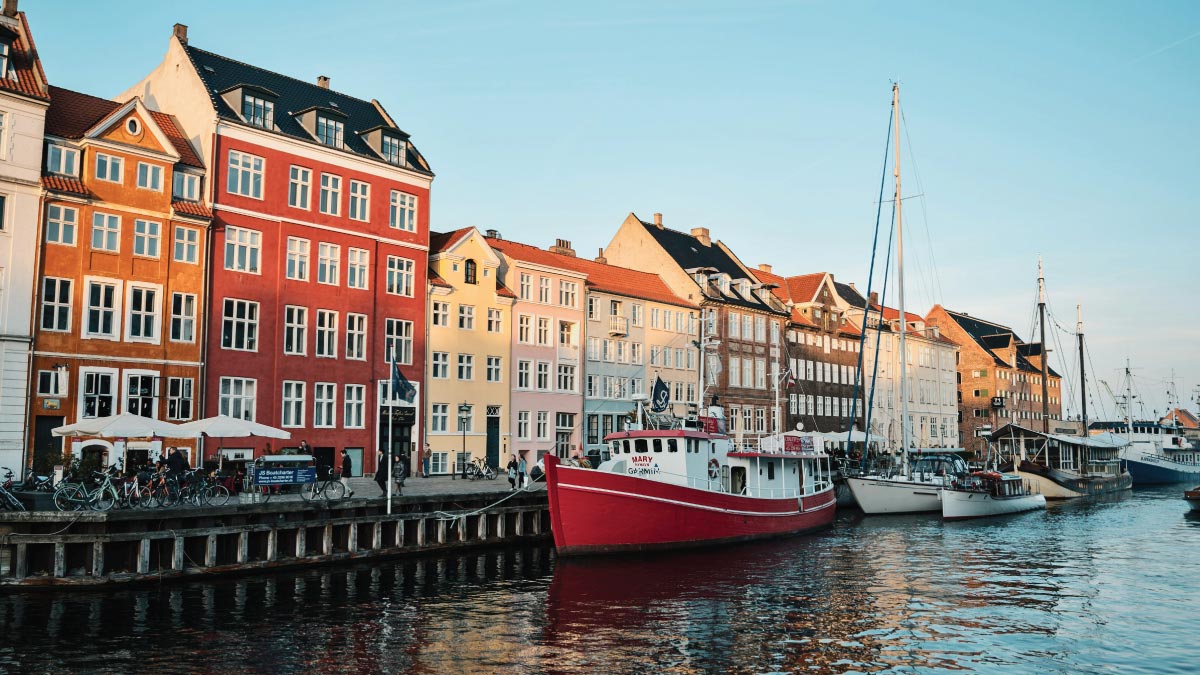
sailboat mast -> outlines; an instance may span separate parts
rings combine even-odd
[[[1048,372],[1048,348],[1045,325],[1045,308],[1046,304],[1043,272],[1041,259],[1039,256],[1038,267],[1039,310],[1040,322],[1041,350],[1041,373],[1043,433],[1049,433]]]
[[[897,236],[897,269],[899,320],[900,395],[901,407],[902,456],[904,473],[908,473],[908,452],[910,445],[910,430],[907,396],[907,367],[906,334],[905,287],[904,282],[901,181],[900,166],[900,128],[899,89],[898,84],[893,84],[894,151],[894,172],[896,226]]]
[[[1081,435],[1086,438],[1088,435],[1087,398],[1084,345],[1084,338],[1082,322],[1081,308],[1077,304],[1077,327],[1079,358],[1081,402],[1082,428]]]

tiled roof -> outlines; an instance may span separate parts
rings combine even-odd
[[[517,298],[516,294],[511,291],[508,287],[498,281],[497,282],[497,295],[501,297],[513,298],[513,299]]]
[[[15,80],[5,77],[0,77],[0,89],[45,101],[51,98],[47,85],[47,81],[38,56],[36,46],[33,42],[27,19],[24,12],[17,12],[22,30],[13,42],[10,51],[12,66],[16,76]]]
[[[174,200],[172,203],[173,208],[177,214],[181,215],[212,219],[213,216],[211,208],[203,204],[196,202],[181,200]]]
[[[1034,366],[1024,355],[1041,354],[1041,345],[1034,347],[1025,343],[1008,327],[961,313],[945,309],[946,313],[975,341],[978,346],[994,358],[997,366],[1012,367],[993,351],[1014,342],[1018,345],[1016,366],[1019,370],[1036,373],[1041,371],[1040,367]],[[1048,374],[1054,377],[1061,377],[1051,368],[1047,367]],[[1004,335],[1010,336],[1007,342],[1003,339]]]
[[[882,312],[884,320],[891,321],[899,318],[899,309],[884,306]],[[925,321],[924,317],[910,312],[906,312],[907,320],[909,323],[914,322],[923,322]],[[879,311],[879,305],[876,304],[872,306],[875,311]]]
[[[344,145],[347,152],[384,162],[360,134],[383,127],[407,141],[408,135],[396,127],[383,110],[382,106],[329,89],[202,50],[186,44],[185,50],[207,89],[215,111],[222,119],[245,125],[239,114],[226,103],[221,93],[243,85],[250,85],[268,90],[277,96],[274,102],[274,119],[277,133],[316,144],[316,140],[294,116],[298,113],[316,108],[338,111],[346,117],[340,120],[345,124]],[[406,169],[432,175],[427,162],[410,142],[405,153]]]
[[[95,126],[124,104],[58,87],[51,86],[51,104],[46,113],[45,134],[68,139],[81,139]],[[151,111],[151,115],[156,123],[171,142],[174,149],[180,156],[181,163],[200,168],[205,167],[177,125],[173,117],[164,113]]]
[[[473,228],[460,228],[460,229],[444,233],[434,232],[430,232],[430,244],[429,252],[432,254],[445,251],[451,248],[471,232]]]
[[[827,273],[822,272],[790,277],[786,278],[788,291],[793,302],[800,303],[814,302],[813,301]]]
[[[89,196],[89,192],[80,179],[72,177],[53,174],[42,175],[41,182],[45,189],[71,193],[82,196]]]
[[[696,304],[675,295],[657,274],[601,263],[564,254],[550,252],[533,246],[495,238],[487,238],[488,242],[493,248],[519,260],[580,273],[587,274],[587,286],[597,291],[687,307],[696,307]]]
[[[428,280],[431,285],[448,288],[452,288],[452,285],[450,284],[443,278],[431,267],[428,270]]]
[[[840,297],[852,306],[861,309],[867,307],[867,299],[847,284],[842,283],[835,281],[834,283],[835,289]]]

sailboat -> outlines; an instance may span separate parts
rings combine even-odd
[[[905,309],[903,254],[903,230],[899,147],[900,133],[899,84],[893,84],[892,112],[895,140],[893,173],[897,246],[897,270],[899,317],[899,330],[901,425],[902,446],[899,450],[902,468],[898,474],[872,474],[857,476],[847,476],[845,480],[860,508],[867,514],[935,512],[942,510],[940,493],[957,476],[964,476],[969,472],[966,463],[959,455],[948,452],[919,453],[910,466],[911,428],[908,411],[907,370],[906,348],[907,316]]]

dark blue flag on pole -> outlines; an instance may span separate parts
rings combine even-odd
[[[400,370],[397,364],[393,362],[392,367],[392,373],[390,386],[393,398],[399,398],[408,403],[412,403],[415,398],[416,390],[414,386],[408,381]]]
[[[660,413],[666,411],[670,403],[670,391],[669,387],[660,377],[656,376],[656,379],[652,389],[651,400],[651,412]]]

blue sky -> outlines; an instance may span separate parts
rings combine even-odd
[[[24,1],[48,76],[57,85],[107,97],[122,92],[161,61],[174,22],[189,24],[192,45],[306,80],[328,74],[335,89],[383,103],[428,158],[437,174],[431,205],[434,230],[472,225],[545,248],[561,236],[583,256],[595,256],[630,210],[647,219],[658,210],[669,228],[708,227],[750,266],[766,261],[786,275],[825,270],[865,288],[892,79],[901,81],[906,130],[904,166],[908,309],[923,312],[935,302],[1010,326],[1031,340],[1037,257],[1044,257],[1051,309],[1063,329],[1074,330],[1074,305],[1082,303],[1095,378],[1117,387],[1125,359],[1130,358],[1148,411],[1161,410],[1172,369],[1185,402],[1200,384],[1200,270],[1193,224],[1198,212],[1196,110],[1200,109],[1200,4],[1185,2],[968,3],[706,2],[322,2],[89,3]],[[1112,402],[1093,388],[1089,408],[1113,411]],[[1059,332],[1063,355],[1074,354],[1070,334]],[[1060,369],[1076,380],[1074,360]]]

